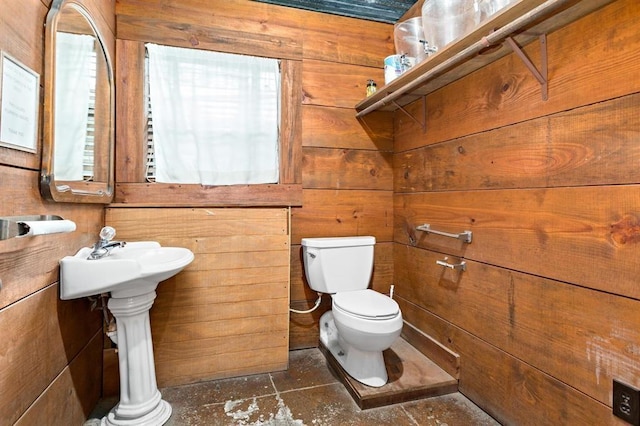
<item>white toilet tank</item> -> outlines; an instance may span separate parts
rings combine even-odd
[[[310,288],[317,292],[326,293],[334,293],[348,291],[363,290],[368,287],[373,269],[373,264],[375,237],[371,236],[354,237],[302,238],[303,259],[306,277]]]

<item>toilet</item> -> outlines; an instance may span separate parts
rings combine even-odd
[[[388,377],[383,358],[383,351],[389,348],[401,333],[403,322],[401,312],[397,303],[391,298],[368,288],[373,270],[373,264],[375,237],[369,236],[354,237],[302,238],[302,245],[305,274],[310,288],[317,292],[332,294],[332,309],[324,314],[320,320],[320,341],[331,353],[347,374],[363,384],[374,387],[380,387],[387,383]]]

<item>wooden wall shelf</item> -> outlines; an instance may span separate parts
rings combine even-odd
[[[511,53],[514,46],[522,47],[601,8],[615,0],[521,0],[498,14],[466,36],[454,42],[405,73],[356,105],[357,117],[362,117],[374,111],[394,111],[399,109],[406,112],[402,107]]]

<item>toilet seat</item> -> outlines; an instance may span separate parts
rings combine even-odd
[[[398,304],[392,299],[387,296],[370,289],[337,293],[333,295],[333,308],[338,309],[349,315],[364,319],[373,320],[387,320],[396,317],[400,311]]]

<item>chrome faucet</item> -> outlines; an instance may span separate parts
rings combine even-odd
[[[94,244],[93,249],[87,259],[90,260],[97,260],[109,255],[112,249],[116,247],[124,247],[127,242],[111,241],[114,237],[116,233],[115,228],[108,226],[106,226],[101,229],[99,236],[99,240]]]

